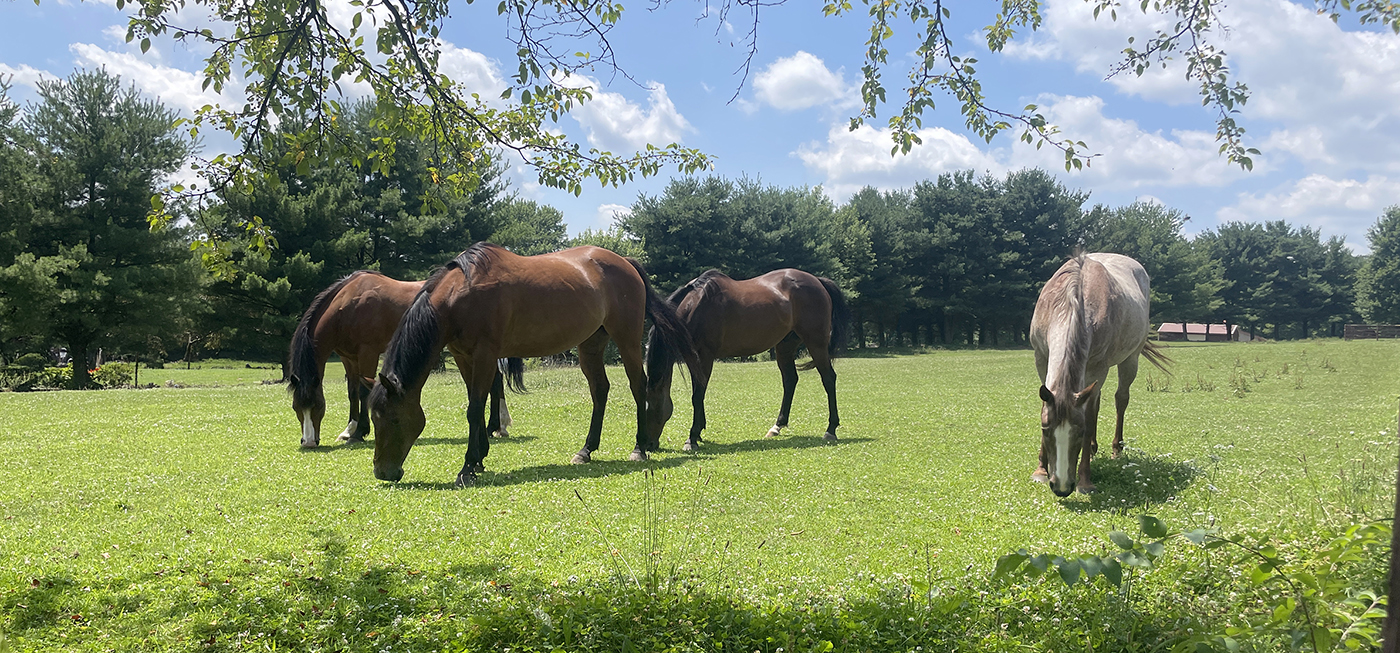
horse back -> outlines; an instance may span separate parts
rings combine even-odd
[[[830,333],[831,300],[820,280],[809,273],[795,269],[779,269],[745,281],[716,276],[702,292],[688,295],[677,309],[698,345],[715,358],[752,355],[768,350],[794,330]]]
[[[1149,327],[1150,299],[1150,281],[1144,268],[1136,260],[1123,255],[1108,253],[1094,253],[1087,256],[1089,263],[1083,269],[1086,317],[1092,332],[1091,365],[1098,361],[1106,367],[1115,365],[1140,352],[1146,340]]]
[[[389,341],[400,320],[422,287],[424,282],[408,282],[396,280],[378,273],[359,274],[344,285],[327,307],[315,330],[316,341],[328,349],[348,353],[362,345],[382,349]]]

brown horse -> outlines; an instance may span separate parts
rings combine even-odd
[[[1101,392],[1110,366],[1118,367],[1118,384],[1115,396],[1117,420],[1112,450],[1115,458],[1121,455],[1124,414],[1129,402],[1129,389],[1137,373],[1140,354],[1162,370],[1169,361],[1153,342],[1147,342],[1150,294],[1149,277],[1139,262],[1115,253],[1080,254],[1065,263],[1042,289],[1035,309],[1030,332],[1037,369],[1042,381],[1039,393],[1042,403],[1042,435],[1038,466],[1031,479],[1048,483],[1057,496],[1066,497],[1076,489],[1085,494],[1096,490],[1090,478],[1090,459],[1097,449],[1097,422]]]
[[[370,432],[367,400],[378,362],[401,318],[423,286],[423,282],[398,281],[374,271],[360,270],[347,275],[317,295],[303,315],[294,333],[289,356],[289,387],[298,421],[302,426],[301,447],[316,448],[320,441],[320,426],[326,407],[323,391],[324,368],[332,352],[339,355],[345,370],[349,402],[349,423],[337,440],[359,442]],[[509,423],[502,391],[492,395],[493,418],[491,431],[504,436]],[[509,367],[524,366],[522,361],[512,361]]]
[[[604,366],[604,353],[609,337],[617,344],[637,408],[637,436],[631,460],[646,460],[645,391],[642,344],[646,316],[656,325],[652,347],[685,357],[694,356],[689,337],[670,306],[656,294],[640,264],[598,247],[582,247],[525,258],[488,243],[477,243],[429,278],[401,321],[389,345],[383,368],[369,398],[376,433],[373,469],[378,480],[398,481],[403,475],[403,463],[425,424],[420,394],[436,352],[446,346],[456,360],[468,392],[469,439],[464,464],[456,479],[459,487],[473,482],[490,448],[483,417],[486,396],[492,387],[498,357],[549,356],[577,346],[581,370],[588,382],[594,406],[585,445],[572,460],[584,464],[598,448],[609,385]]]
[[[766,436],[775,438],[787,424],[799,370],[817,368],[828,398],[829,419],[824,438],[834,442],[839,421],[835,386],[836,376],[830,360],[846,342],[850,316],[843,293],[833,281],[794,269],[777,270],[749,280],[737,281],[712,268],[669,296],[695,343],[697,359],[691,366],[693,418],[689,437],[682,449],[689,451],[698,448],[706,423],[704,401],[715,359],[753,355],[772,349],[782,377],[783,397],[777,420]],[[648,351],[648,376],[649,430],[653,433],[652,448],[659,446],[660,433],[674,411],[670,395],[673,366],[677,360],[664,350],[654,348]],[[813,360],[799,367],[794,361],[800,345],[805,345]]]

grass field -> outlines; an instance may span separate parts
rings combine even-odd
[[[372,479],[372,445],[331,445],[304,452],[284,386],[266,384],[279,370],[239,368],[142,370],[141,382],[183,388],[0,395],[0,451],[8,470],[0,491],[0,627],[17,650],[441,650],[499,601],[602,580],[641,577],[649,566],[673,567],[712,593],[759,605],[798,596],[849,599],[876,595],[909,577],[985,578],[998,556],[1018,548],[1068,552],[1105,552],[1109,530],[1133,530],[1137,515],[1150,512],[1175,525],[1304,532],[1315,526],[1388,518],[1394,490],[1400,343],[1327,341],[1257,344],[1183,344],[1171,347],[1172,377],[1147,367],[1137,380],[1127,418],[1125,459],[1093,462],[1098,494],[1060,500],[1029,480],[1039,443],[1037,384],[1030,351],[939,351],[917,355],[850,357],[837,362],[842,425],[838,444],[824,444],[825,399],[815,373],[803,373],[786,434],[765,440],[780,398],[779,372],[771,362],[718,364],[709,393],[706,444],[697,455],[678,451],[690,419],[687,383],[677,380],[677,411],[652,462],[631,464],[633,406],[620,367],[615,369],[602,450],[588,466],[567,464],[583,440],[590,403],[577,369],[538,369],[525,375],[531,394],[509,397],[515,424],[508,439],[494,441],[480,484],[460,491],[451,486],[465,450],[465,394],[456,375],[433,375],[424,394],[429,426],[407,460],[405,480],[392,486]],[[324,443],[343,427],[343,386],[330,384]],[[1100,421],[1105,453],[1111,434],[1111,398]]]

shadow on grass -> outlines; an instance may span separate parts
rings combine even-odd
[[[776,450],[814,448],[839,446],[846,444],[860,443],[873,441],[873,438],[863,437],[842,437],[834,442],[828,442],[820,436],[782,436],[771,438],[761,436],[753,439],[726,443],[717,443],[706,440],[702,441],[699,451],[691,453],[706,457],[741,452],[756,452]],[[682,453],[679,446],[667,449],[668,452]]]
[[[1067,509],[1077,512],[1111,511],[1129,508],[1149,508],[1165,503],[1187,488],[1202,474],[1203,470],[1187,462],[1174,459],[1167,455],[1156,455],[1137,450],[1129,450],[1122,458],[1114,460],[1106,456],[1096,457],[1091,463],[1091,475],[1099,491],[1088,496],[1088,501],[1070,501],[1062,502]]]

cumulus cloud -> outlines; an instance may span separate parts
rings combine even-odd
[[[40,80],[54,80],[58,77],[47,71],[34,68],[28,65],[11,66],[0,62],[0,76],[11,83],[36,88]]]
[[[461,48],[446,42],[442,42],[439,63],[439,71],[464,87],[468,94],[473,93],[478,94],[481,99],[489,104],[503,106],[500,96],[508,86],[502,75],[496,62],[483,54],[466,48]]]
[[[1145,130],[1134,121],[1105,117],[1103,99],[1096,97],[1048,96],[1040,98],[1046,115],[1064,130],[1089,143],[1091,151],[1101,154],[1086,170],[1065,174],[1066,181],[1078,186],[1135,189],[1227,185],[1246,175],[1219,157],[1212,133],[1182,130],[1165,133]],[[833,124],[824,143],[807,143],[794,153],[809,170],[823,177],[828,192],[839,199],[866,185],[887,188],[905,187],[946,172],[967,169],[997,174],[1025,167],[1039,167],[1054,171],[1063,169],[1063,155],[1054,148],[1037,149],[1020,142],[1009,148],[985,149],[961,134],[937,127],[918,131],[924,143],[905,155],[891,155],[890,131],[867,126],[850,133],[843,124]]]
[[[833,124],[829,130],[826,143],[806,143],[794,153],[808,169],[824,178],[823,187],[834,198],[843,199],[866,185],[884,189],[904,187],[946,172],[969,169],[998,172],[1006,167],[991,154],[982,151],[964,136],[942,128],[927,128],[917,132],[923,143],[908,154],[891,156],[891,132],[887,129],[865,126],[851,132],[844,124]]]
[[[778,59],[754,77],[755,94],[759,101],[782,111],[800,110],[831,103],[842,103],[850,99],[851,95],[840,72],[831,72],[821,59],[804,51],[799,51],[792,56]]]
[[[1316,173],[1286,184],[1268,193],[1241,193],[1234,205],[1220,209],[1215,216],[1221,221],[1258,221],[1283,219],[1295,224],[1302,223],[1322,230],[1324,235],[1343,234],[1354,250],[1365,252],[1367,246],[1364,236],[1366,230],[1400,195],[1400,179],[1379,175],[1371,175],[1365,181],[1348,178],[1333,178]]]
[[[138,89],[189,115],[206,104],[221,104],[228,106],[240,102],[241,90],[226,86],[223,94],[215,93],[212,88],[202,89],[203,79],[202,75],[167,66],[155,65],[134,54],[111,52],[95,45],[82,43],[75,43],[69,46],[79,65],[105,69],[112,74],[119,75],[124,81],[135,84]]]
[[[626,217],[631,214],[631,210],[628,206],[612,203],[606,203],[598,206],[593,228],[602,229],[606,229],[612,227],[618,219]]]
[[[693,127],[679,112],[667,94],[664,84],[652,83],[648,95],[648,107],[644,109],[619,93],[596,90],[600,87],[596,82],[583,78],[594,90],[590,101],[574,109],[572,115],[586,131],[589,144],[601,150],[620,153],[643,150],[647,144],[662,145],[681,142],[685,133],[693,131]]]

